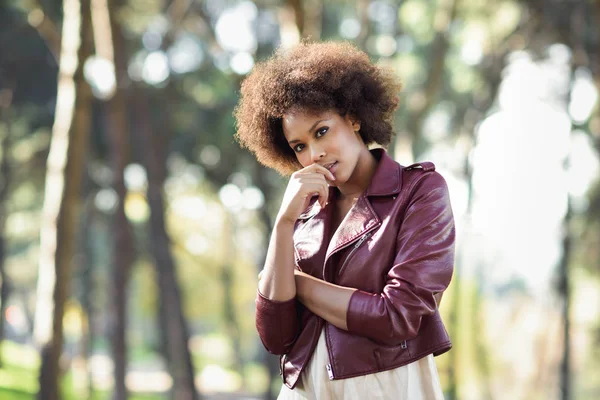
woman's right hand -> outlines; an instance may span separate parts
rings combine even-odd
[[[294,223],[308,205],[312,197],[317,196],[321,207],[324,208],[328,199],[329,190],[327,180],[335,181],[335,177],[329,170],[318,164],[312,164],[293,173],[288,183],[278,215],[277,220]]]

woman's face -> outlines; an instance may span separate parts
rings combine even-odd
[[[324,166],[332,172],[336,179],[328,184],[338,186],[346,182],[351,178],[361,157],[369,153],[367,148],[359,134],[360,122],[349,115],[342,116],[334,110],[330,110],[320,113],[308,112],[296,109],[285,114],[282,121],[284,135],[290,147],[294,150],[297,159],[302,166],[306,167],[314,163]]]

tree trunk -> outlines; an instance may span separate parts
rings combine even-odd
[[[360,25],[360,31],[358,36],[356,40],[357,45],[364,51],[366,51],[366,46],[367,40],[371,33],[371,26],[368,11],[371,1],[372,0],[358,0],[356,3],[357,10],[357,14]]]
[[[83,62],[91,54],[90,27],[90,5],[88,0],[63,0],[63,25],[56,108],[55,118],[47,164],[45,191],[40,237],[40,255],[34,337],[41,350],[42,361],[40,370],[38,399],[55,400],[60,398],[58,381],[60,369],[59,361],[63,344],[63,320],[64,308],[71,282],[71,261],[73,257],[75,237],[79,212],[81,177],[88,141],[90,121],[91,91],[83,76]]]
[[[176,276],[174,259],[171,253],[169,236],[166,228],[164,211],[165,203],[162,190],[166,176],[166,148],[165,144],[157,145],[156,133],[151,130],[151,125],[147,119],[149,115],[147,111],[148,105],[143,94],[138,94],[139,116],[140,125],[137,130],[139,134],[139,143],[145,147],[141,150],[143,157],[143,162],[148,174],[148,181],[147,198],[151,212],[150,217],[150,233],[151,249],[154,260],[158,290],[160,327],[163,347],[166,351],[168,368],[173,379],[173,386],[171,398],[177,400],[196,400],[201,397],[195,387],[194,378],[194,370],[189,349],[189,332],[182,308],[182,300]]]
[[[571,204],[569,195],[567,210],[563,222],[564,231],[563,244],[563,252],[559,266],[559,272],[558,287],[559,295],[562,300],[562,304],[561,311],[563,323],[563,355],[560,366],[560,400],[571,400],[570,357],[571,350],[570,343],[570,317],[569,310],[571,294],[570,291],[569,266],[569,262],[572,240],[569,227],[572,216]]]
[[[93,323],[95,316],[95,312],[93,303],[94,293],[94,281],[93,277],[95,268],[95,260],[93,247],[94,235],[95,209],[93,203],[96,192],[88,190],[87,198],[85,203],[84,214],[80,228],[81,232],[80,243],[80,255],[77,259],[79,268],[79,274],[78,297],[82,308],[81,329],[81,334],[79,346],[79,366],[82,372],[79,378],[83,382],[76,382],[81,398],[89,398],[93,396],[93,387],[91,377],[90,359],[94,340],[94,334]]]
[[[307,9],[305,13],[305,17],[304,28],[302,32],[302,37],[317,41],[321,38],[323,25],[323,15],[324,7],[323,0],[313,0],[309,2]]]
[[[286,48],[292,47],[300,42],[301,35],[304,25],[304,13],[302,0],[288,0],[278,9],[278,17],[281,47]]]
[[[11,130],[11,122],[9,112],[9,108],[12,101],[13,89],[4,89],[0,91],[0,121],[5,121],[5,130],[4,135],[0,140],[0,148],[2,151],[2,160],[0,166],[0,177],[1,181],[0,190],[0,346],[4,338],[4,333],[5,313],[7,306],[7,302],[10,290],[8,279],[4,268],[6,255],[6,242],[4,232],[7,214],[6,210],[11,174],[9,157],[10,157],[12,133]],[[2,360],[0,357],[0,368],[2,365]]]
[[[113,396],[113,400],[125,400],[127,396],[127,389],[125,384],[127,357],[126,330],[127,326],[127,291],[134,252],[132,229],[125,214],[125,201],[127,192],[124,180],[124,170],[129,158],[128,125],[126,114],[125,90],[123,86],[127,79],[127,70],[123,36],[115,16],[117,8],[111,0],[92,0],[92,15],[94,30],[94,41],[97,54],[112,63],[114,69],[116,84],[114,92],[107,95],[106,107],[107,131],[113,175],[113,187],[119,199],[113,222],[112,308],[110,330],[114,368],[113,374],[115,382]]]
[[[30,11],[27,19],[31,26],[35,28],[46,43],[47,47],[58,64],[59,62],[61,43],[61,36],[56,26],[52,20],[48,15],[44,6],[44,3],[39,0],[33,0],[33,9]]]
[[[425,82],[427,82],[423,93],[418,94],[419,98],[413,98],[409,105],[411,112],[408,120],[407,129],[412,138],[414,159],[418,159],[418,155],[420,155],[426,147],[422,135],[422,127],[428,113],[435,104],[438,94],[441,89],[444,70],[447,53],[450,48],[449,36],[449,32],[451,24],[455,19],[458,11],[460,0],[445,0],[444,3],[437,11],[439,15],[434,18],[434,23],[437,21],[445,21],[444,25],[440,26],[435,26],[436,33],[430,48],[430,55],[428,76]]]

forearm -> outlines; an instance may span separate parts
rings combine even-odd
[[[356,289],[344,287],[332,284],[296,270],[295,275],[297,298],[311,311],[340,329],[347,330],[346,316],[349,302],[352,295]]]
[[[268,299],[276,301],[286,301],[296,296],[296,289],[294,275],[294,263],[293,224],[286,222],[277,221],[275,225],[272,233],[267,253],[266,262],[259,281],[258,287],[261,294]]]

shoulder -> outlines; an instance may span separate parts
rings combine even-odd
[[[446,182],[442,175],[437,171],[434,163],[429,161],[425,161],[412,164],[408,166],[401,166],[402,172],[403,174],[404,186],[412,187],[416,184],[422,184],[426,183],[429,185],[446,185]]]
[[[422,162],[414,163],[408,166],[401,166],[404,171],[417,171],[428,172],[435,171],[435,164],[429,161],[426,161]]]
[[[402,190],[408,198],[421,194],[432,194],[436,193],[443,198],[448,198],[448,187],[446,181],[442,175],[437,171],[434,163],[429,161],[425,161],[412,164],[408,166],[402,166],[403,183]]]

